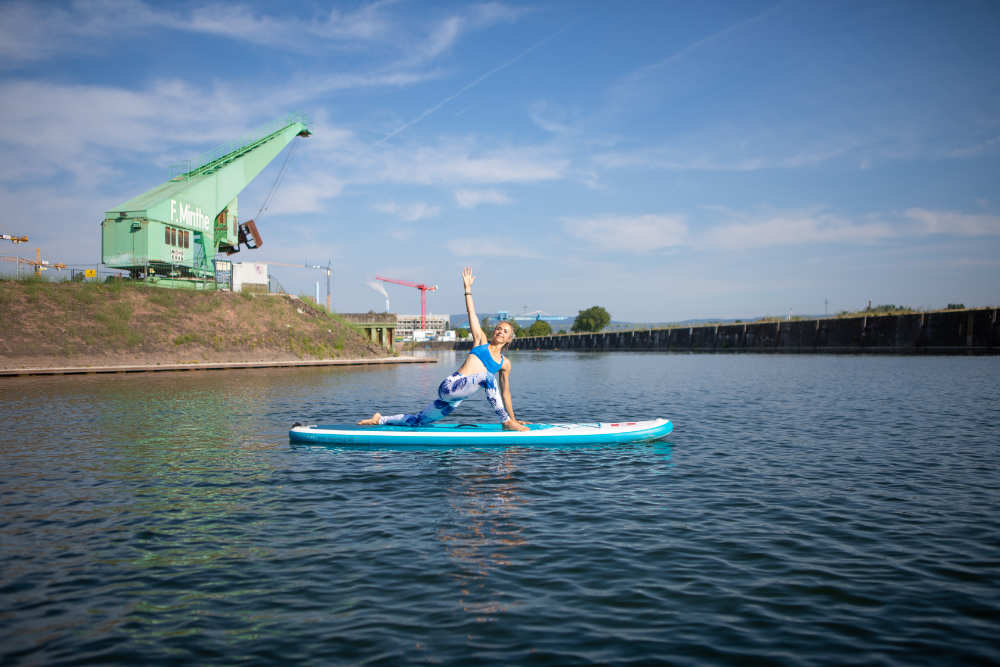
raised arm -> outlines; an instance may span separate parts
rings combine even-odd
[[[462,277],[464,285],[465,299],[468,317],[474,345],[480,345],[487,342],[487,338],[482,329],[476,313],[473,299],[471,293],[471,287],[476,277],[472,273],[471,267],[465,267],[462,273]]]

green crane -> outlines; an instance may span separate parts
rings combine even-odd
[[[252,219],[239,224],[237,217],[237,195],[297,136],[307,137],[311,134],[304,118],[294,117],[280,121],[277,129],[179,174],[168,181],[106,212],[102,225],[102,262],[109,267],[129,271],[131,278],[150,281],[163,286],[211,289],[215,287],[214,257],[220,252],[235,253],[244,245],[252,249],[261,246],[261,238]]]

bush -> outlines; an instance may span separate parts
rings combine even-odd
[[[525,336],[547,336],[552,335],[552,330],[551,326],[548,322],[538,319],[525,331]]]
[[[611,321],[611,317],[607,310],[599,306],[592,306],[594,307],[579,311],[572,327],[572,332],[598,332],[605,328]]]

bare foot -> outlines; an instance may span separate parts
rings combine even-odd
[[[513,419],[502,424],[502,428],[505,430],[526,431],[530,430],[528,427]]]
[[[367,419],[363,419],[357,422],[358,425],[378,425],[381,415],[379,412],[375,412],[372,417]]]

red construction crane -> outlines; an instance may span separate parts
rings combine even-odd
[[[420,290],[421,304],[421,329],[426,329],[426,292],[437,290],[437,285],[427,286],[429,285],[414,283],[409,281],[387,278],[376,275],[376,279],[385,282],[392,283],[415,288]]]

